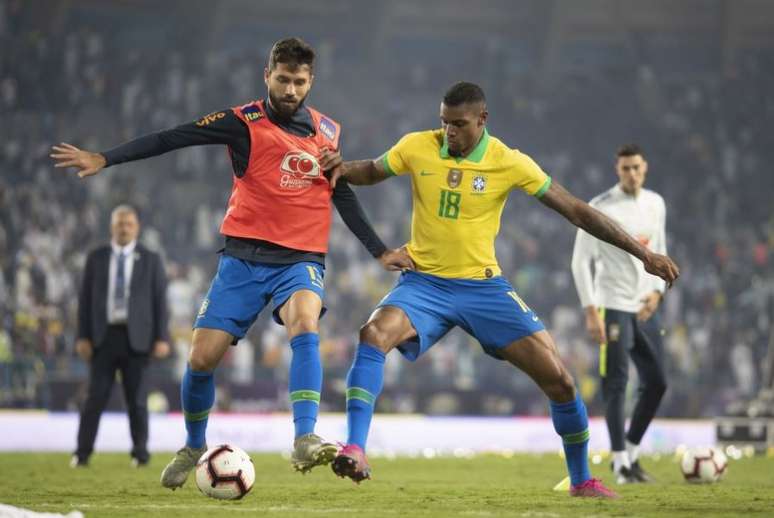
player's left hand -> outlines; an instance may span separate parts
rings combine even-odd
[[[154,358],[161,359],[168,357],[171,351],[169,343],[163,340],[158,340],[154,342],[153,347],[152,354]]]
[[[666,282],[667,287],[671,287],[674,282],[679,276],[679,269],[675,262],[670,257],[652,252],[648,252],[648,254],[644,257],[643,262],[645,270],[649,273],[658,276]]]
[[[335,188],[338,180],[343,174],[343,160],[339,151],[333,151],[327,148],[323,148],[319,163],[323,171],[329,172],[329,180],[331,188]]]
[[[403,247],[396,249],[389,249],[382,254],[378,259],[386,271],[398,271],[415,270],[415,266],[405,247]]]
[[[337,167],[330,171],[329,180],[332,189],[335,189],[337,183],[340,178],[344,176],[344,165]]]
[[[661,293],[654,291],[645,296],[641,301],[644,304],[637,314],[637,321],[644,322],[650,319],[653,314],[657,309],[661,300]]]

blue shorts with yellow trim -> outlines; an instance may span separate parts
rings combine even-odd
[[[249,261],[226,255],[220,257],[218,269],[196,319],[193,328],[220,329],[233,335],[236,341],[244,336],[259,314],[271,300],[273,304],[273,319],[279,324],[283,324],[278,314],[280,309],[293,293],[300,290],[311,290],[318,294],[322,300],[324,293],[324,266],[314,262],[302,262],[291,264],[272,264]],[[327,310],[323,308],[320,317]]]
[[[458,326],[478,340],[486,353],[501,360],[498,351],[514,341],[545,329],[544,325],[537,316],[521,299],[507,280],[501,276],[484,280],[462,279],[449,279],[417,272],[407,271],[402,274],[393,290],[380,302],[378,307],[391,306],[397,307],[405,312],[418,335],[402,344],[398,348],[407,359],[414,361],[431,347],[455,326]]]

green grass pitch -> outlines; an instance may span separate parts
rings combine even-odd
[[[371,459],[374,479],[358,486],[334,476],[328,467],[319,468],[305,476],[293,472],[288,461],[277,455],[253,455],[256,471],[256,482],[252,491],[241,501],[223,503],[200,495],[192,476],[182,489],[172,492],[161,487],[158,481],[160,473],[171,454],[156,454],[147,468],[130,468],[128,455],[99,453],[93,455],[90,468],[70,469],[67,454],[19,453],[0,455],[0,503],[29,508],[36,511],[65,513],[78,508],[88,517],[133,517],[146,516],[218,518],[222,516],[393,516],[421,517],[482,516],[560,517],[623,516],[774,516],[774,459],[761,457],[731,461],[725,480],[715,485],[690,485],[683,482],[676,462],[670,458],[644,458],[643,463],[659,480],[655,484],[618,487],[622,499],[615,501],[570,498],[566,493],[553,492],[552,488],[564,475],[564,462],[556,455],[516,455],[510,458],[494,455],[481,455],[470,458]],[[607,484],[611,482],[606,461],[592,468]]]

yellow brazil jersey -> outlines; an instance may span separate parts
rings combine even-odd
[[[495,238],[499,230],[501,215],[509,192],[515,187],[540,198],[549,187],[552,179],[528,156],[508,147],[485,130],[480,141],[468,156],[461,158],[450,157],[443,130],[430,130],[407,134],[381,158],[387,173],[398,175],[410,174],[412,179],[413,208],[410,239],[408,250],[417,267],[418,271],[446,278],[483,279],[502,274],[495,256]]]

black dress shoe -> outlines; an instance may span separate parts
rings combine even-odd
[[[633,477],[639,482],[645,483],[649,483],[654,482],[654,478],[649,474],[640,466],[639,461],[635,461],[631,466],[630,472]]]
[[[611,471],[613,471],[614,479],[616,484],[620,485],[627,484],[631,484],[640,482],[634,475],[631,469],[624,466],[622,466],[617,470],[614,469],[614,465],[611,461]]]

